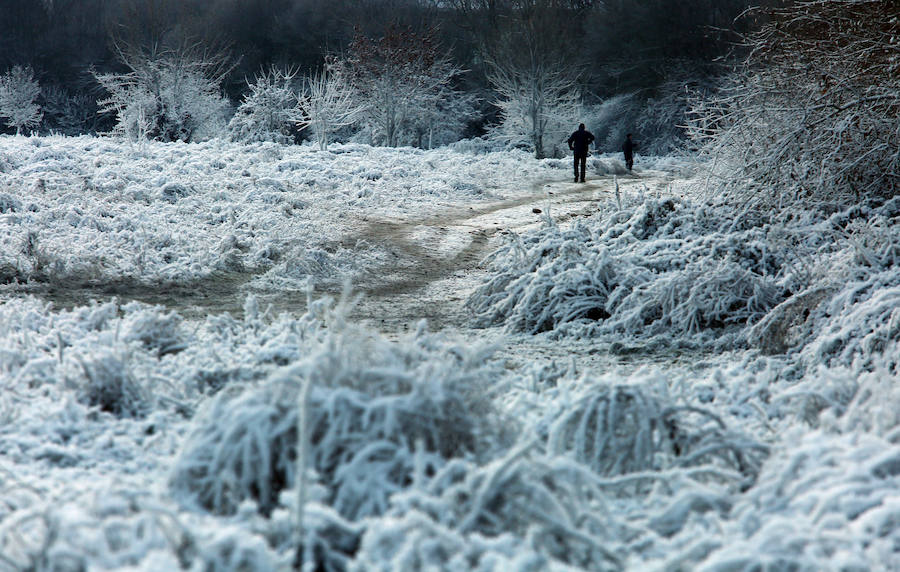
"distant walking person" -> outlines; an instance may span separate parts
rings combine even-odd
[[[574,168],[575,182],[585,182],[586,160],[590,144],[595,140],[594,135],[585,129],[585,125],[581,123],[578,128],[568,139],[568,145],[570,149],[574,151]]]
[[[626,164],[626,168],[630,171],[632,170],[634,160],[633,155],[634,149],[638,146],[632,140],[632,133],[627,133],[625,141],[622,148]]]

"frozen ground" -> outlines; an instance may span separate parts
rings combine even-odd
[[[263,570],[305,567],[338,570],[859,570],[900,568],[900,395],[897,388],[900,276],[895,269],[897,204],[872,204],[832,213],[799,213],[787,223],[713,204],[690,184],[691,169],[675,159],[642,159],[633,177],[615,157],[593,157],[587,184],[571,184],[569,160],[536,161],[521,152],[492,152],[468,143],[433,151],[337,145],[324,154],[307,146],[209,144],[131,146],[107,139],[2,137],[0,152],[0,570]]]

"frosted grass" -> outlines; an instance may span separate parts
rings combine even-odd
[[[186,284],[226,268],[263,273],[274,287],[300,288],[306,276],[362,272],[369,262],[328,247],[348,209],[391,216],[428,212],[442,203],[516,196],[517,188],[474,186],[461,175],[515,168],[534,178],[559,175],[564,166],[476,149],[440,153],[341,146],[324,155],[307,148],[229,144],[120,146],[109,140],[0,138],[0,220],[5,232],[0,276],[7,285],[0,318],[0,570],[290,570],[716,570],[746,569],[857,570],[900,568],[900,439],[896,246],[897,210],[891,201],[776,220],[684,198],[626,193],[591,216],[514,235],[491,256],[491,273],[469,303],[491,347],[426,327],[392,339],[347,319],[353,298],[335,301],[310,293],[303,314],[276,314],[247,296],[240,318],[218,312],[195,321],[160,306],[113,300],[60,309],[18,291],[30,283],[141,282]],[[703,352],[705,362],[584,370],[540,362],[511,368],[502,348],[523,332],[565,345],[567,339],[641,356],[666,348]]]

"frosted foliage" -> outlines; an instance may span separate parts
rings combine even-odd
[[[328,72],[335,74],[340,83],[329,90],[334,91],[333,100],[343,99],[343,93],[349,86],[353,91],[354,106],[360,111],[359,120],[373,142],[387,146],[421,143],[422,134],[433,129],[449,106],[452,110],[454,100],[464,101],[450,85],[462,72],[453,65],[444,48],[439,45],[436,29],[431,28],[420,31],[393,25],[387,28],[379,40],[369,39],[358,31],[348,47],[348,54],[344,59],[331,62]],[[318,99],[311,90],[311,103]],[[324,95],[327,91],[319,90]]]
[[[36,128],[41,122],[43,115],[40,107],[36,102],[40,94],[40,86],[34,78],[34,71],[29,67],[17,66],[13,67],[0,77],[0,118],[4,119],[6,124],[15,129],[17,135],[24,129]]]
[[[94,132],[97,126],[96,99],[84,93],[72,93],[59,86],[51,85],[42,89],[43,110],[46,127],[53,131],[68,135],[75,135]]]
[[[473,293],[468,302],[481,325],[502,323],[512,330],[534,333],[551,330],[574,335],[624,334],[630,337],[668,336],[687,341],[706,331],[725,331],[730,326],[756,321],[785,297],[782,254],[768,249],[765,232],[757,226],[726,233],[729,222],[726,213],[676,200],[646,198],[620,211],[610,207],[566,230],[549,223],[543,230],[523,237],[511,235],[506,245],[491,256],[494,275]]]
[[[0,137],[0,571],[41,570],[223,571],[318,570],[579,571],[900,570],[900,354],[897,199],[863,200],[849,207],[773,212],[699,202],[680,186],[661,196],[640,188],[653,174],[622,181],[616,198],[615,158],[594,157],[597,177],[587,212],[544,227],[523,202],[523,180],[556,191],[568,185],[568,160],[534,160],[521,150],[498,153],[489,141],[474,141],[436,151],[332,143],[324,153],[314,145],[148,142],[139,149],[111,138]],[[505,221],[527,230],[490,234],[485,243],[497,251],[472,277],[452,276],[453,296],[478,288],[469,302],[482,328],[384,335],[348,320],[355,307],[310,295],[309,283],[370,276],[393,256],[363,232],[360,219],[417,222],[402,243],[454,242],[449,232],[435,240],[417,225],[455,204],[477,210],[464,224],[499,226],[495,203],[516,200]],[[179,299],[183,312],[116,299],[58,308],[26,292],[81,292],[165,290],[174,296],[245,288],[283,294],[292,313],[279,314],[251,295],[235,313],[204,312]],[[498,172],[514,172],[523,179],[472,184]],[[646,158],[655,168],[678,161]],[[455,212],[437,224],[456,225]]]
[[[530,66],[501,61],[493,62],[489,80],[499,96],[495,104],[500,109],[501,121],[491,136],[512,145],[525,145],[532,149],[536,158],[565,154],[564,143],[578,121],[580,114],[580,95],[577,90],[575,79],[562,62],[551,63],[545,62],[535,63],[532,58]]]
[[[116,123],[113,132],[134,141],[142,141],[149,138],[165,141],[201,141],[222,135],[225,129],[225,116],[229,109],[229,102],[220,92],[219,86],[222,78],[218,75],[217,64],[194,55],[168,52],[157,55],[138,53],[123,56],[124,63],[131,69],[128,73],[96,73],[95,78],[109,95],[98,101],[98,113],[114,113]]]
[[[293,141],[292,131],[302,116],[299,97],[294,85],[296,74],[293,70],[283,70],[272,68],[258,75],[252,83],[248,81],[248,91],[229,123],[229,129],[234,140],[247,142],[270,141],[281,143],[289,143]]]
[[[596,148],[610,152],[620,152],[627,133],[636,131],[634,122],[639,113],[640,102],[634,93],[616,94],[598,104],[585,108],[585,122],[587,127],[597,138]],[[643,140],[645,134],[639,131],[639,137]]]
[[[373,340],[351,329],[345,332],[332,330],[310,339],[309,357],[269,378],[259,387],[221,392],[199,415],[172,477],[172,488],[195,498],[199,504],[217,513],[232,513],[243,499],[254,498],[265,513],[273,510],[280,491],[295,484],[299,389],[303,382],[312,384],[306,421],[311,437],[308,465],[329,490],[328,503],[346,518],[355,519],[384,512],[389,495],[405,487],[412,477],[414,452],[424,456],[429,466],[439,467],[446,459],[480,450],[480,440],[489,431],[487,404],[477,404],[474,396],[488,381],[491,370],[454,347],[441,347],[423,333],[403,349]]]
[[[333,66],[315,74],[309,78],[299,99],[302,115],[297,122],[302,128],[309,127],[313,131],[321,151],[327,149],[329,138],[335,131],[355,123],[365,108],[355,103],[353,87],[344,76],[339,66]]]
[[[824,0],[800,2],[769,10],[759,31],[747,38],[752,50],[744,68],[729,77],[717,94],[696,103],[689,133],[702,152],[712,158],[709,171],[720,178],[720,187],[737,203],[752,201],[770,208],[785,208],[799,200],[810,204],[853,204],[863,197],[893,197],[900,186],[900,134],[897,129],[900,45],[897,40],[900,29],[894,0]]]
[[[632,550],[642,543],[645,550],[656,542],[681,533],[693,515],[723,516],[730,507],[727,491],[739,480],[739,475],[706,467],[694,471],[644,472],[613,479],[604,478],[564,456],[549,456],[536,446],[524,446],[479,469],[459,462],[448,465],[423,489],[413,489],[393,497],[391,510],[364,533],[358,560],[360,570],[373,561],[384,571],[393,567],[433,565],[452,569],[464,562],[479,570],[503,570],[514,562],[528,570],[562,569],[622,570]],[[665,487],[665,481],[678,484],[677,489]],[[627,497],[637,502],[622,501]]]
[[[739,472],[752,479],[758,471],[766,448],[752,443],[742,436],[730,433],[722,420],[706,410],[672,405],[671,400],[640,387],[618,386],[606,387],[568,405],[558,413],[548,427],[547,448],[552,455],[569,455],[602,476],[660,470],[670,466],[689,466],[709,461]]]

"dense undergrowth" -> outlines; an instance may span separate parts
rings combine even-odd
[[[60,311],[33,299],[11,300],[0,306],[2,409],[0,492],[0,569],[266,570],[299,566],[329,570],[457,569],[500,570],[730,569],[736,566],[831,568],[836,557],[849,569],[897,565],[900,458],[896,357],[899,347],[888,311],[894,286],[883,280],[890,267],[870,267],[838,248],[831,260],[843,260],[856,281],[835,286],[828,315],[816,306],[805,321],[804,344],[791,355],[766,357],[744,352],[735,364],[707,369],[642,370],[629,374],[506,369],[490,347],[471,346],[423,329],[395,342],[345,320],[347,305],[311,299],[305,316],[272,316],[248,299],[242,320],[221,314],[193,326],[159,307],[110,303]],[[623,209],[617,234],[659,239],[660,229],[687,226],[684,236],[696,236],[696,224],[716,218],[686,213],[688,202],[649,199]],[[770,262],[784,301],[790,300],[789,259],[770,253],[745,259]],[[724,329],[749,331],[777,312],[776,300],[759,314]],[[562,324],[596,327],[597,320],[582,317]],[[849,329],[848,315],[882,316],[880,322],[861,318]],[[696,341],[697,333],[687,327],[672,334]],[[543,231],[555,242],[564,231],[551,226]],[[706,244],[740,244],[719,236]],[[712,234],[730,234],[709,222]]]
[[[872,367],[875,356],[883,356],[887,345],[898,340],[897,288],[898,200],[878,200],[818,214],[804,211],[765,215],[755,210],[737,211],[731,205],[638,195],[600,205],[599,212],[564,229],[548,219],[544,229],[524,235],[508,234],[504,245],[489,257],[493,275],[472,294],[467,303],[481,326],[502,325],[511,331],[614,340],[613,349],[626,349],[639,342],[641,347],[756,348],[768,353],[800,352],[810,364],[851,365],[860,359]]]

